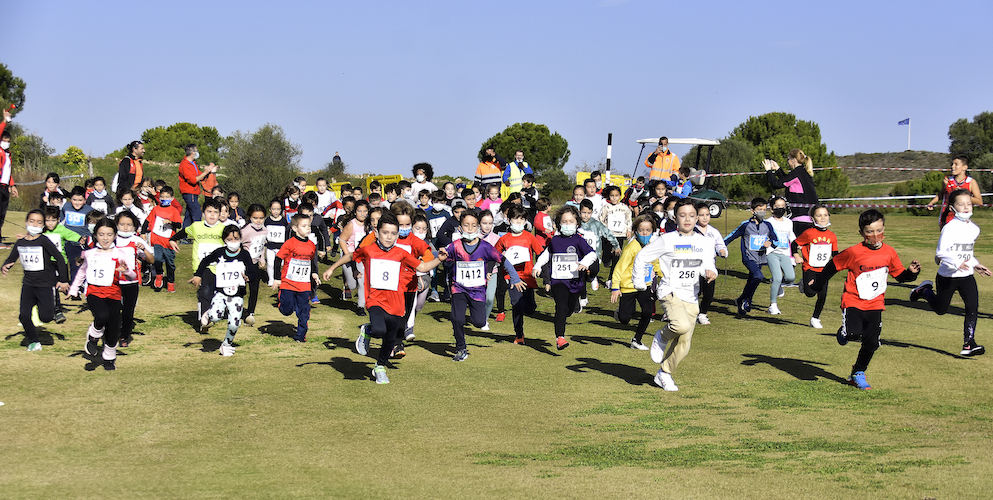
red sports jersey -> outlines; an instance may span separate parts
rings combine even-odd
[[[400,285],[404,267],[414,269],[421,263],[418,259],[403,249],[395,245],[388,251],[382,250],[378,244],[357,248],[351,255],[355,262],[362,263],[364,267],[364,284],[366,292],[366,307],[380,306],[387,314],[403,317],[406,313],[404,290]]]
[[[154,245],[170,248],[169,240],[175,233],[170,225],[164,224],[166,222],[173,222],[179,224],[183,221],[182,214],[174,202],[170,206],[164,207],[160,205],[156,205],[149,214],[146,220],[149,226],[148,230],[150,234],[150,242]]]
[[[395,245],[410,254],[424,262],[429,262],[433,260],[434,256],[429,245],[423,240],[411,234],[404,238],[400,238],[396,241]],[[417,292],[418,283],[415,279],[417,271],[403,266],[401,270],[400,290],[408,292]]]
[[[879,249],[872,249],[861,243],[844,250],[833,258],[833,262],[838,270],[848,270],[844,292],[842,296],[841,305],[842,309],[852,307],[863,311],[878,310],[886,310],[884,305],[887,275],[895,277],[903,273],[905,269],[898,257],[894,248],[884,243]]]
[[[838,251],[838,243],[837,236],[830,230],[821,230],[815,227],[805,230],[795,241],[803,258],[802,268],[804,271],[811,270],[819,273],[827,263],[831,260],[833,253]],[[811,259],[811,249],[815,250],[813,262]],[[812,261],[815,265],[811,265]]]
[[[311,292],[311,276],[318,271],[313,268],[313,260],[316,253],[316,245],[309,240],[303,242],[294,236],[289,238],[282,245],[276,256],[283,261],[280,284],[280,290],[286,289],[301,292]]]
[[[955,176],[946,176],[943,181],[942,208],[942,214],[947,206],[947,197],[954,191],[960,189],[971,191],[971,187],[974,180],[971,176],[966,176],[966,179],[960,183],[955,179]],[[954,218],[954,212],[950,210],[944,221],[946,224]]]
[[[531,232],[525,231],[518,235],[508,232],[497,241],[495,249],[506,257],[514,266],[520,278],[531,288],[537,288],[537,283],[532,274],[534,257],[540,254],[544,249],[544,245]],[[510,275],[504,272],[504,279],[510,279]]]

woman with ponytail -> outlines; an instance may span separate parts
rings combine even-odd
[[[801,149],[792,149],[787,156],[787,162],[790,168],[790,172],[784,172],[775,161],[767,159],[763,161],[769,184],[775,189],[786,189],[784,197],[790,206],[800,208],[797,212],[803,214],[792,218],[795,234],[799,235],[814,225],[812,220],[808,213],[808,209],[819,202],[813,180],[813,162]]]

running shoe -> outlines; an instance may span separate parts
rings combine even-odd
[[[360,333],[355,342],[355,349],[357,353],[364,356],[368,354],[369,347],[371,342],[371,338],[367,332],[368,324],[364,324],[359,327]]]
[[[926,280],[916,287],[911,290],[910,294],[909,299],[914,302],[918,301],[919,299],[923,297],[926,289],[933,289],[933,282],[930,280]]]
[[[469,354],[468,350],[466,349],[460,349],[451,360],[458,362],[464,361],[468,358]]]
[[[707,325],[711,324],[706,314],[698,314],[697,319],[697,323],[701,324],[702,325]]]
[[[782,314],[780,310],[779,309],[777,304],[773,303],[774,304],[771,304],[767,311],[769,314],[774,315],[780,315]]]
[[[488,322],[487,322],[479,329],[482,331],[490,331],[490,327]]]
[[[630,347],[631,349],[642,350],[649,350],[649,348],[639,341],[635,339],[632,339],[630,343]]]
[[[175,292],[175,284],[171,282],[167,284],[167,290],[168,292],[173,293]]]
[[[87,354],[91,356],[96,356],[98,349],[98,340],[100,339],[88,335],[87,340],[85,344],[84,349]]]
[[[582,309],[582,308],[587,307],[589,302],[588,298],[581,298],[579,301],[580,308],[579,311],[583,310]]]
[[[103,363],[103,368],[107,371],[112,371],[116,370],[116,359],[114,360],[104,360]]]
[[[557,337],[556,341],[557,349],[561,350],[567,347],[569,344],[565,337]]]
[[[245,324],[249,326],[254,326],[255,322],[254,314],[252,313],[247,316],[244,320]]]
[[[60,310],[55,313],[53,320],[58,324],[61,324],[65,322],[66,318],[64,314],[61,310]]]
[[[405,357],[406,353],[404,347],[402,343],[397,343],[392,350],[391,357],[394,358],[401,358]]]
[[[785,296],[785,290],[784,286],[781,285],[778,292],[777,298],[780,298]]]
[[[374,377],[377,384],[390,384],[389,379],[387,375],[385,367],[380,365],[376,365],[372,371]]]
[[[410,342],[414,340],[415,336],[414,332],[412,328],[408,328],[405,333],[405,338],[404,336],[405,341]]]
[[[209,312],[204,312],[200,318],[200,332],[202,333],[207,331],[211,323],[209,317]]]
[[[357,312],[357,315],[361,317],[365,317],[367,314],[364,308],[360,308]]]
[[[865,375],[863,371],[857,371],[850,375],[847,380],[848,384],[856,387],[862,390],[870,390],[871,387],[867,381]]]
[[[662,330],[660,329],[655,334],[650,349],[650,355],[653,362],[658,363],[662,363],[668,342],[662,338]]]
[[[675,392],[679,390],[675,383],[671,375],[660,368],[654,378],[654,383],[664,390],[670,392]]]
[[[342,295],[342,300],[345,301],[350,300],[352,297],[351,291],[346,288],[346,289],[343,290]]]
[[[525,341],[523,337],[518,337],[514,339],[513,344],[518,345],[525,345]]]
[[[836,336],[837,342],[842,346],[846,345],[849,341],[843,326],[838,329]]]
[[[235,352],[235,347],[231,344],[226,341],[221,344],[220,349],[220,355],[227,357],[233,356]]]
[[[592,291],[597,291],[600,287],[598,279],[595,276],[591,283],[591,287]]]
[[[823,327],[819,319],[820,318],[813,318],[813,316],[810,320],[809,325],[813,328],[818,329],[822,329]]]
[[[616,320],[614,321],[620,322],[619,317],[619,310],[615,310],[613,317]]]
[[[315,307],[319,305],[320,305],[320,300],[318,297],[314,297],[310,299],[311,307]]]
[[[502,322],[505,320],[506,316],[507,315],[503,312],[496,314],[495,320],[498,322]]]
[[[976,356],[981,355],[985,353],[985,348],[972,342],[964,344],[960,355],[965,356]]]
[[[161,275],[157,275],[154,280],[154,288],[159,289],[161,289],[163,284],[163,276]]]
[[[736,308],[736,313],[738,317],[745,317],[750,310],[750,305],[748,301],[737,297],[734,301]]]
[[[440,302],[441,300],[439,294],[436,290],[432,290],[429,295],[428,300],[431,302]]]
[[[27,349],[29,352],[32,351],[38,351],[42,350],[42,345],[38,342],[33,342],[28,345]]]

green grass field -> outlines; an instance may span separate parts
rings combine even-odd
[[[224,359],[216,351],[225,329],[220,323],[203,336],[194,327],[189,246],[178,257],[180,284],[175,294],[140,291],[135,342],[121,351],[116,372],[107,372],[81,354],[90,315],[71,302],[68,322],[42,330],[42,352],[27,352],[17,318],[21,266],[0,282],[0,321],[7,325],[0,348],[1,496],[5,498],[248,498],[322,497],[345,498],[989,498],[993,402],[988,391],[993,356],[961,358],[961,301],[956,297],[950,314],[940,317],[906,298],[911,287],[890,282],[883,319],[883,343],[866,375],[875,390],[863,392],[843,384],[860,344],[838,345],[834,335],[840,320],[838,301],[844,276],[833,279],[821,331],[806,326],[814,303],[791,288],[779,302],[783,316],[767,316],[769,285],[760,286],[750,322],[731,317],[732,299],[741,291],[743,271],[736,242],[719,281],[710,326],[697,326],[691,352],[674,376],[681,391],[669,394],[651,384],[656,368],[646,352],[628,348],[632,328],[616,324],[606,289],[592,294],[590,307],[569,319],[567,350],[554,350],[551,299],[539,298],[539,313],[526,320],[527,347],[512,345],[512,324],[491,321],[491,333],[468,329],[471,357],[465,363],[452,363],[453,341],[446,305],[429,303],[418,319],[417,338],[390,372],[391,385],[377,386],[370,378],[374,358],[357,355],[351,347],[361,320],[340,298],[341,275],[322,287],[322,305],[314,309],[307,344],[296,344],[290,336],[296,320],[279,315],[267,293],[260,300],[256,328],[244,326],[237,336],[238,354]],[[891,215],[886,236],[905,262],[918,258],[924,267],[920,279],[933,279],[937,219]],[[835,215],[832,228],[846,247],[856,242],[856,215]],[[981,218],[984,234],[976,253],[981,262],[993,257],[993,220]],[[983,299],[976,340],[989,343],[993,322]],[[724,234],[745,216],[733,210],[714,223]],[[14,234],[24,215],[12,212],[4,234]],[[991,297],[993,281],[979,278],[981,297]]]

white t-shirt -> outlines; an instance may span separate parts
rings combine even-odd
[[[936,262],[939,266],[938,274],[944,277],[963,277],[973,275],[975,265],[979,264],[974,255],[974,247],[980,233],[980,227],[971,221],[963,221],[956,218],[943,226],[940,234],[936,250]],[[967,263],[970,268],[966,270],[958,269],[963,263]]]
[[[775,231],[778,241],[769,249],[768,253],[787,256],[791,255],[790,250],[790,244],[797,238],[793,231],[793,224],[791,219],[784,217],[780,221],[773,217],[767,220]]]
[[[708,269],[716,273],[714,241],[696,231],[686,236],[674,230],[654,239],[636,255],[632,271],[632,281],[637,289],[645,280],[645,270],[654,260],[658,260],[662,273],[658,289],[658,297],[664,297],[672,293],[685,302],[696,303],[700,288],[700,278]]]

